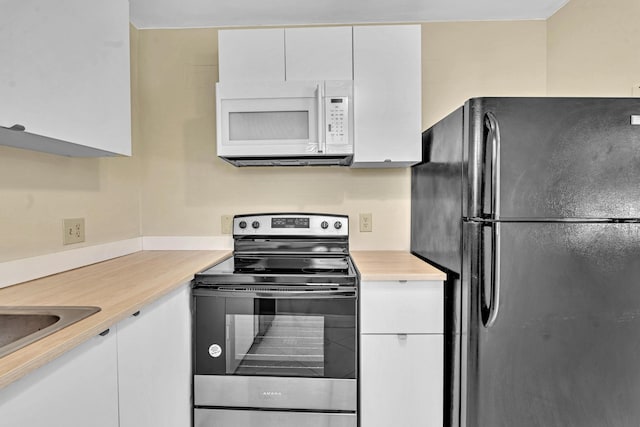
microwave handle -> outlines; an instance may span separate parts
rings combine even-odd
[[[316,99],[317,103],[317,117],[318,149],[318,153],[324,153],[326,148],[325,145],[324,134],[323,129],[324,131],[324,111],[323,102],[324,96],[321,82],[317,86],[316,94],[317,93]]]

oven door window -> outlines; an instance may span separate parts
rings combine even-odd
[[[241,315],[226,315],[226,323],[229,333],[227,337],[227,374],[246,375],[260,375],[267,374],[290,375],[309,377],[324,377],[324,316],[282,315],[275,316],[263,315]]]
[[[226,375],[284,376],[336,378],[355,378],[356,362],[356,327],[355,298],[333,299],[280,299],[258,298],[228,298],[226,302],[225,325]]]

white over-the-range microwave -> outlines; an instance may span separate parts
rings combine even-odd
[[[217,156],[237,166],[339,165],[349,165],[353,157],[353,81],[294,81],[272,82],[225,82],[216,84],[217,130]]]

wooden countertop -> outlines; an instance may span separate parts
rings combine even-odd
[[[352,251],[351,255],[363,281],[402,280],[433,280],[442,281],[446,280],[446,274],[427,263],[423,261],[406,251]]]
[[[85,305],[101,307],[101,311],[0,359],[0,389],[51,361],[64,353],[105,330],[193,278],[194,274],[228,257],[232,251],[142,251],[136,253],[5,288],[0,289],[0,306],[40,305],[44,306]]]

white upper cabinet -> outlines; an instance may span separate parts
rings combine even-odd
[[[406,167],[421,161],[421,27],[417,25],[392,25],[390,26],[358,26],[353,28],[354,107],[355,121],[355,134],[353,167]]]
[[[219,82],[241,81],[342,80],[352,80],[352,27],[315,27],[313,28],[291,28],[236,30],[220,30],[219,35]]]
[[[285,32],[286,60],[286,80],[353,80],[352,57],[352,27],[314,27],[312,28],[287,28]]]
[[[284,28],[272,29],[230,30],[222,30],[218,32],[219,42],[219,82],[238,81],[285,81],[285,55]]]
[[[129,2],[125,0],[67,0],[63,1],[29,0],[12,0],[6,3],[0,18],[0,138],[0,144],[70,156],[89,157],[121,155],[131,155],[130,72],[129,41]],[[15,125],[17,130],[8,130]]]

